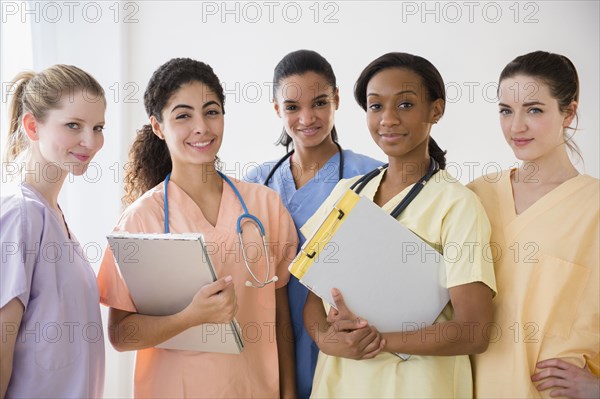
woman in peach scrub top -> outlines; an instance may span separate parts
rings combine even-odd
[[[134,389],[135,397],[286,397],[295,396],[293,345],[285,285],[289,281],[288,265],[295,254],[297,237],[292,219],[275,192],[262,186],[231,179],[245,201],[250,213],[258,217],[265,227],[272,265],[270,277],[277,276],[277,281],[262,288],[246,287],[245,281],[251,279],[240,250],[236,228],[236,220],[243,212],[241,204],[231,187],[218,175],[215,165],[223,134],[224,95],[219,80],[208,65],[189,59],[173,59],[162,66],[153,74],[145,94],[145,104],[151,122],[140,131],[131,149],[126,201],[136,200],[124,211],[115,231],[163,233],[165,229],[163,188],[166,175],[171,172],[168,193],[169,230],[173,233],[199,232],[203,234],[219,280],[200,289],[188,307],[173,316],[153,317],[138,314],[115,264],[110,248],[106,251],[98,278],[102,303],[110,307],[109,330],[111,342],[117,350],[137,350]],[[153,347],[194,325],[230,322],[234,316],[239,323],[246,346],[240,355],[160,349]],[[257,229],[244,223],[244,242],[248,250],[250,266],[256,271],[265,270],[263,244]]]

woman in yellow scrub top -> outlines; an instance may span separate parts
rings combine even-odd
[[[570,132],[578,108],[579,84],[576,69],[568,58],[557,54],[537,51],[516,58],[505,67],[500,76],[499,96],[500,124],[506,141],[522,163],[519,167],[494,176],[483,176],[468,186],[480,196],[492,224],[492,241],[496,247],[494,258],[499,293],[494,300],[494,317],[499,335],[490,344],[487,352],[474,356],[476,395],[481,398],[511,398],[563,396],[575,398],[600,397],[600,381],[598,375],[600,344],[599,308],[600,300],[599,252],[600,232],[600,187],[598,179],[578,172],[569,158],[568,148],[578,154]]]
[[[305,307],[305,324],[320,349],[311,397],[428,398],[472,397],[472,378],[469,354],[483,352],[487,346],[486,327],[492,320],[491,303],[495,285],[491,258],[485,256],[484,248],[489,244],[490,226],[484,210],[476,196],[445,171],[445,154],[430,136],[430,128],[442,117],[445,107],[444,82],[436,68],[424,58],[406,53],[388,53],[375,60],[363,70],[355,86],[355,98],[367,114],[367,122],[372,138],[388,157],[389,166],[366,185],[361,193],[389,212],[401,202],[429,170],[437,171],[425,184],[420,192],[398,217],[398,221],[441,252],[448,244],[461,249],[462,255],[445,261],[448,288],[451,300],[432,326],[408,333],[380,333],[344,305],[342,293],[336,290],[332,292],[338,311],[332,310],[327,314],[320,299],[310,292]],[[319,210],[301,229],[305,235],[311,234],[339,198],[359,177],[341,181]],[[407,360],[402,359],[393,352],[413,355]]]
[[[171,316],[154,317],[138,314],[109,249],[104,256],[98,278],[101,302],[110,307],[109,328],[111,342],[117,350],[136,350],[134,393],[136,397],[245,398],[295,397],[293,347],[286,286],[289,279],[287,267],[295,255],[297,236],[292,219],[276,193],[264,186],[227,178],[216,169],[216,156],[223,140],[224,126],[224,92],[219,80],[210,66],[195,60],[181,58],[170,60],[153,73],[144,96],[145,107],[151,122],[139,132],[130,152],[130,161],[126,185],[126,201],[131,202],[119,220],[116,230],[138,233],[183,233],[200,232],[215,251],[210,255],[219,280],[200,289],[190,304],[183,311]],[[234,316],[239,323],[245,345],[240,355],[161,349],[154,346],[195,325],[230,322]],[[267,238],[271,268],[269,283],[260,288],[245,286],[252,279],[239,244],[235,223],[243,212],[252,214],[262,222]],[[244,246],[255,248],[250,264],[257,275],[262,276],[267,264],[262,240],[255,227],[244,223]],[[248,211],[242,209],[241,198],[245,200]]]

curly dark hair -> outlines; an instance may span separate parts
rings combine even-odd
[[[217,96],[220,101],[223,114],[225,101],[224,91],[219,79],[210,66],[202,62],[186,58],[175,58],[160,66],[153,74],[144,93],[144,104],[148,117],[154,116],[158,121],[162,122],[162,111],[175,92],[184,85],[194,82],[200,82],[209,87]],[[171,158],[166,143],[155,135],[150,124],[146,124],[138,131],[135,139],[129,151],[129,160],[126,166],[125,179],[125,194],[122,200],[125,206],[131,204],[145,192],[163,181],[172,168]]]

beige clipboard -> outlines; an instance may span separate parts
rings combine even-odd
[[[339,288],[349,308],[357,315],[366,319],[381,332],[413,331],[432,324],[449,301],[446,279],[444,260],[441,254],[371,201],[349,189],[322,222],[316,232],[307,240],[289,268],[290,272],[312,291],[326,302],[335,307],[331,294],[331,288]]]
[[[112,233],[107,238],[119,270],[124,279],[138,313],[147,315],[158,316],[172,315],[184,309],[202,286],[212,283],[217,277],[204,244],[204,240],[202,234],[146,234]],[[157,348],[238,354],[242,351],[244,346],[239,326],[235,320],[230,323],[218,324],[208,323],[190,328],[156,346]]]

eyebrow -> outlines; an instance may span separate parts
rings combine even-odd
[[[179,105],[175,105],[171,111],[171,113],[180,108],[193,110],[195,109],[191,106],[186,104],[177,104]],[[221,107],[219,103],[213,100],[211,100],[202,105],[202,109],[204,109],[210,106],[215,105],[219,107]]]
[[[322,94],[320,95],[315,97],[311,100],[314,101],[319,100],[324,98],[328,98],[330,96],[327,94]],[[299,101],[297,100],[291,99],[287,99],[283,101],[284,104],[289,103],[295,103]]]
[[[523,106],[527,106],[540,105],[545,105],[545,104],[539,101],[533,101],[529,102],[523,103]]]
[[[69,117],[65,119],[67,119],[71,121],[82,123],[86,123],[87,122],[83,119],[76,117]],[[96,123],[94,125],[105,124],[105,121],[103,120]]]
[[[405,90],[398,92],[393,95],[399,95],[410,94],[417,95],[417,93],[413,90]],[[379,96],[379,94],[375,93],[367,93],[367,97],[370,96]]]

